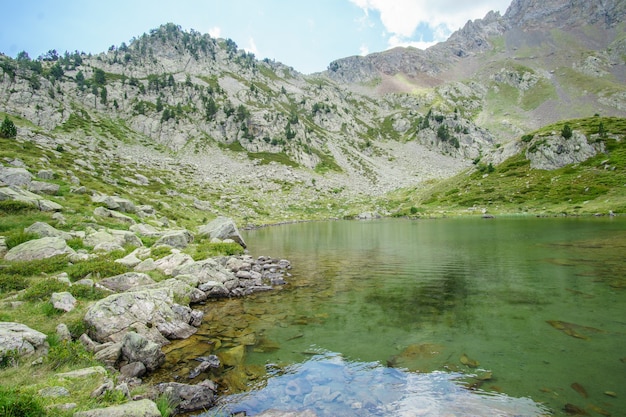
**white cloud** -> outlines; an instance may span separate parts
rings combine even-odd
[[[220,38],[221,36],[221,28],[219,27],[213,27],[208,30],[209,35],[213,38]]]
[[[363,56],[368,55],[369,53],[369,49],[367,45],[363,44],[360,47],[360,55]]]
[[[258,49],[255,42],[254,38],[250,37],[249,39],[248,46],[244,47],[243,49],[248,52],[258,55]]]
[[[372,18],[370,11],[375,11],[379,13],[382,24],[389,35],[389,43],[390,47],[408,44],[432,44],[446,39],[454,31],[464,26],[467,21],[484,17],[489,10],[499,10],[503,15],[511,0],[440,0],[436,2],[428,0],[349,0],[363,10],[366,18]],[[421,25],[425,25],[433,34],[434,42],[424,42],[414,39],[416,30]]]

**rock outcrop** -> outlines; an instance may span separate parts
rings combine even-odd
[[[15,352],[20,356],[31,355],[45,355],[48,350],[48,344],[46,341],[46,335],[23,324],[11,322],[0,322],[0,359],[3,359],[8,353]]]
[[[74,255],[76,252],[68,246],[65,240],[61,237],[45,237],[39,239],[31,240],[23,243],[10,249],[5,255],[5,259],[9,261],[27,261],[50,258],[59,255]]]

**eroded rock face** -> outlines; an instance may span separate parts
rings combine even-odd
[[[567,139],[557,134],[546,137],[536,137],[530,143],[525,155],[530,161],[531,168],[536,169],[552,170],[560,168],[570,164],[583,162],[589,158],[594,156],[599,152],[605,151],[603,143],[599,143],[589,144],[586,136],[580,132],[574,131],[571,138]]]
[[[67,245],[65,240],[61,237],[44,237],[44,238],[27,241],[9,250],[5,256],[5,259],[11,261],[27,261],[50,258],[54,256],[66,254],[71,255],[76,255],[75,251]]]

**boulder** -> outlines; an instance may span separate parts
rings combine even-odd
[[[48,180],[54,179],[55,175],[53,171],[49,170],[39,170],[37,174],[37,178],[41,179]]]
[[[48,200],[43,199],[36,194],[16,187],[2,187],[0,190],[0,201],[9,200],[21,201],[32,205],[41,211],[59,211],[64,208],[60,205]]]
[[[157,283],[153,281],[149,284],[145,284],[141,287],[133,289],[143,291],[143,290],[163,288],[168,289],[176,299],[183,300],[183,304],[196,303],[201,302],[206,300],[206,294],[202,291],[190,285],[186,282],[175,278],[171,278]],[[129,274],[145,275],[146,274],[134,273]],[[126,290],[132,291],[133,287]]]
[[[123,292],[133,288],[157,283],[150,277],[146,274],[134,272],[130,272],[106,278],[100,281],[99,284],[108,289],[115,292]]]
[[[72,339],[71,333],[70,333],[69,329],[65,323],[59,323],[56,327],[55,331],[57,335],[61,341],[71,341]]]
[[[30,184],[32,179],[32,175],[25,168],[17,167],[4,167],[0,166],[0,181],[10,186],[21,187],[26,186]]]
[[[187,230],[178,230],[174,231],[171,231],[163,235],[153,246],[166,245],[176,248],[181,249],[186,248],[194,239],[192,234]]]
[[[141,362],[145,367],[147,371],[153,371],[159,368],[165,361],[165,355],[161,350],[161,346],[158,344],[151,341],[139,334],[131,331],[125,334],[122,342],[122,346],[121,350],[123,359],[129,363],[136,362]]]
[[[50,301],[55,309],[60,310],[67,312],[71,311],[75,308],[77,301],[70,292],[62,292],[60,293],[52,293]]]
[[[161,345],[168,343],[167,338],[159,331],[159,327],[166,327],[167,334],[171,334],[171,326],[178,326],[185,329],[192,327],[188,325],[189,318],[172,308],[175,304],[173,300],[173,292],[165,287],[110,295],[94,303],[87,312],[84,319],[86,324],[90,327],[90,338],[101,343],[111,341],[121,341],[125,333],[132,329],[149,339]]]
[[[30,233],[36,234],[40,237],[60,237],[66,241],[72,238],[72,234],[57,229],[47,223],[43,222],[37,222],[24,229],[25,232]]]
[[[132,362],[125,365],[120,368],[120,372],[124,377],[129,378],[134,378],[143,376],[146,372],[146,367],[142,362],[138,361],[136,362]]]
[[[32,329],[24,324],[11,322],[0,322],[0,358],[3,358],[8,351],[15,351],[20,355],[45,355],[48,350],[48,344],[46,341],[46,335],[42,333]]]
[[[129,224],[136,224],[136,221],[130,217],[116,211],[108,209],[104,207],[97,207],[94,211],[94,215],[107,218],[111,218],[122,221]]]
[[[36,181],[32,181],[28,186],[28,190],[37,194],[41,194],[56,195],[59,191],[60,187],[58,184],[54,184],[45,182]]]
[[[142,223],[138,223],[130,226],[129,230],[136,234],[140,236],[149,237],[159,237],[163,235],[163,232],[158,231],[154,226],[148,224]]]
[[[108,374],[105,368],[101,366],[92,366],[94,367],[84,368],[80,369],[62,373],[55,374],[55,378],[66,379],[73,379],[90,378],[96,375],[104,375]]]
[[[197,278],[200,285],[201,284],[212,282],[217,282],[223,284],[228,288],[238,286],[238,280],[233,273],[224,267],[214,259],[206,259],[201,261],[186,264],[175,268],[172,272],[172,276],[176,277],[179,275],[191,275]]]
[[[237,228],[233,220],[232,219],[220,216],[206,225],[200,227],[198,231],[198,235],[205,235],[210,237],[211,239],[216,238],[222,240],[227,239],[231,239],[239,244],[246,249],[246,245]]]
[[[119,197],[113,196],[95,196],[91,198],[94,203],[103,203],[110,210],[132,213],[136,213],[136,206],[130,200]]]
[[[49,258],[58,255],[68,254],[69,255],[75,255],[76,253],[73,249],[68,246],[63,238],[59,237],[46,237],[38,239],[25,242],[9,250],[5,256],[5,259],[9,261],[28,261]]]
[[[187,413],[199,410],[205,410],[210,408],[213,404],[215,400],[215,393],[209,386],[200,384],[196,385],[191,385],[173,382],[158,384],[155,388],[159,394],[164,395],[171,399],[175,407],[175,414]]]
[[[136,401],[132,401],[119,405],[112,406],[104,408],[95,409],[84,411],[74,413],[74,417],[161,417],[161,413],[154,402],[148,399],[143,399]]]
[[[155,261],[156,269],[157,269],[166,275],[172,275],[174,271],[186,265],[189,265],[194,263],[193,259],[190,255],[178,252],[176,252]]]

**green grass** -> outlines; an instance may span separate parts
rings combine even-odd
[[[570,165],[551,171],[530,168],[530,162],[525,157],[524,151],[504,161],[491,172],[476,169],[434,184],[424,190],[397,192],[388,197],[398,215],[406,215],[413,206],[430,213],[441,211],[461,213],[468,213],[467,209],[471,207],[486,207],[492,212],[542,212],[580,214],[613,211],[619,213],[626,212],[626,131],[626,119],[611,117],[590,117],[582,119],[564,121],[544,127],[530,134],[538,140],[554,131],[560,131],[566,122],[574,129],[585,133],[590,141],[603,141],[609,154],[601,153],[580,164]],[[599,138],[597,134],[600,122],[608,133],[606,138]]]
[[[261,165],[266,165],[272,162],[275,162],[287,166],[294,167],[299,167],[299,164],[291,159],[283,152],[278,153],[264,152],[249,152],[248,155],[250,159],[254,159],[259,160]]]

